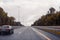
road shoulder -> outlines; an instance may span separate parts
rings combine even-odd
[[[31,27],[36,33],[44,37],[45,38],[47,38],[49,40],[59,40],[60,38],[57,37],[52,34],[49,33],[38,29]]]

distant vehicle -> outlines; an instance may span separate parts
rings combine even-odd
[[[13,34],[14,32],[12,26],[8,25],[2,25],[4,26],[0,27],[0,34],[5,34],[3,33],[7,34],[5,33]]]

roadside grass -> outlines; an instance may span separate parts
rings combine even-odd
[[[42,29],[35,27],[35,28],[45,31],[58,36],[60,37],[60,30],[54,30],[46,29]]]
[[[42,29],[43,30],[50,33],[58,35],[60,35],[60,31],[58,30],[54,30]]]

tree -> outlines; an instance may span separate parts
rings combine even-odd
[[[49,10],[51,14],[55,12],[55,8],[51,7]]]
[[[43,15],[41,18],[34,22],[35,23],[31,25],[33,26],[60,26],[60,11],[59,11],[55,13],[54,14],[55,9],[54,8],[50,8],[50,14]],[[48,13],[49,13],[49,12],[48,11]],[[52,15],[52,13],[53,13],[53,14]]]
[[[9,13],[7,13],[3,10],[4,9],[0,7],[0,26],[3,25],[15,25],[15,23],[17,24],[17,22],[15,22],[15,19],[15,18],[11,16],[10,18],[7,14]],[[18,23],[21,25],[23,24]]]

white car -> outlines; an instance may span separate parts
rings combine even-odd
[[[14,32],[12,26],[8,25],[2,25],[4,26],[0,27],[0,34],[7,34],[5,33],[13,34]]]

